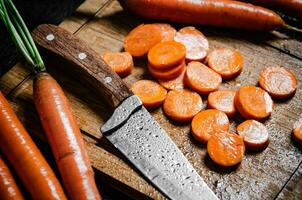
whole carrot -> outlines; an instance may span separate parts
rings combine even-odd
[[[274,12],[264,8],[241,2],[229,0],[168,0],[119,0],[124,8],[135,14],[150,19],[165,20],[173,22],[191,24],[197,24],[224,27],[237,28],[262,31],[269,30],[273,30],[277,28],[282,27],[284,23],[280,16]]]
[[[2,158],[0,156],[0,199],[3,200],[22,200],[24,199],[13,177],[8,167]]]
[[[34,79],[34,99],[35,105],[40,117],[41,121],[54,155],[68,195],[70,199],[85,200],[101,199],[96,186],[94,178],[94,174],[89,161],[81,134],[80,130],[73,115],[67,99],[63,91],[56,81],[46,72],[39,72]]]
[[[5,98],[0,91],[0,149],[14,169],[33,199],[41,200],[41,199],[45,200],[66,199],[66,198],[58,180],[46,161],[21,123]]]

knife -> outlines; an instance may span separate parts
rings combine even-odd
[[[138,97],[133,94],[118,75],[111,70],[98,54],[82,41],[65,30],[54,25],[43,24],[36,28],[33,32],[33,38],[41,48],[53,54],[57,54],[62,58],[74,64],[72,69],[78,73],[77,79],[80,77],[80,81],[84,81],[102,95],[113,110],[113,114],[101,128],[101,132],[133,165],[148,180],[169,199],[176,200],[214,200],[218,199],[215,195],[166,133],[144,107]]]

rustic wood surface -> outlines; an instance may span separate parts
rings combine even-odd
[[[190,124],[176,124],[167,120],[160,109],[153,111],[153,115],[166,131],[220,199],[302,199],[301,187],[302,181],[301,176],[302,168],[300,164],[302,160],[301,150],[289,139],[292,125],[302,111],[302,89],[300,83],[295,96],[287,101],[276,102],[273,114],[265,123],[270,133],[270,146],[261,153],[248,153],[239,167],[227,170],[222,169],[213,164],[207,156],[205,147],[197,143],[190,137]],[[64,89],[71,103],[75,115],[82,131],[92,163],[99,178],[103,179],[117,189],[136,199],[145,199],[149,198],[164,199],[150,184],[146,182],[112,146],[109,142],[105,140],[99,130],[100,126],[111,115],[103,98],[95,93],[92,88],[88,88],[74,78],[77,74],[62,72],[61,68],[66,62],[52,58],[47,60],[49,71],[58,81]],[[254,40],[256,34],[224,29],[217,29],[206,27],[197,27],[208,37],[211,49],[221,47],[236,48],[242,53],[245,59],[245,67],[241,75],[236,79],[223,83],[221,88],[230,88],[235,89],[248,84],[257,84],[258,75],[261,69],[268,66],[283,66],[293,71],[301,84],[302,80],[302,59],[302,52],[300,43],[293,39],[283,39],[281,34],[276,32],[266,35],[264,39]],[[88,0],[78,9],[74,16],[64,21],[61,26],[84,41],[98,53],[109,51],[121,51],[124,37],[131,29],[141,23],[150,22],[135,17],[123,11],[117,1],[109,0]],[[32,76],[29,69],[22,64],[18,64],[0,79],[0,88],[7,96],[14,109],[32,135],[42,141],[46,141],[32,101]],[[145,62],[141,60],[135,60],[136,66],[132,75],[125,78],[126,84],[130,85],[137,80],[150,77],[145,69]],[[232,122],[232,128],[243,119],[237,116]],[[173,25],[178,29],[181,25]]]

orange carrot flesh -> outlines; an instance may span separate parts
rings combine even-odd
[[[155,68],[149,62],[148,67],[148,69],[151,75],[156,78],[158,79],[162,79],[167,80],[173,79],[177,77],[182,73],[186,66],[185,67],[185,62],[183,59],[182,63],[181,63],[170,69],[164,70],[159,70]]]
[[[125,77],[129,75],[132,72],[133,68],[133,60],[131,54],[127,52],[107,52],[103,54],[102,53],[102,57],[105,62],[121,77]]]
[[[147,24],[145,25],[143,24],[133,29],[126,37],[124,41],[124,47],[125,51],[130,53],[132,56],[137,57],[142,57],[146,55],[151,48],[162,40],[163,36],[161,31],[159,27],[153,24]]]
[[[62,188],[55,175],[42,155],[21,123],[5,98],[0,91],[0,139],[0,147],[1,151],[11,165],[15,170],[18,176],[27,190],[30,194],[32,199],[40,200],[41,199],[49,200],[53,199],[66,199]]]
[[[244,118],[249,119],[262,120],[266,118],[272,113],[273,107],[273,102],[271,98],[268,93],[261,89],[261,88],[253,86],[244,86],[240,88],[235,97],[235,103],[236,107],[239,112]]]
[[[233,78],[239,75],[241,72],[243,68],[243,58],[241,54],[238,51],[230,49],[225,48],[221,48],[215,50],[208,54],[207,61],[208,66],[222,76],[222,78],[227,79]]]
[[[268,132],[265,126],[261,123],[257,121],[253,120],[248,120],[242,123],[237,126],[237,133],[242,136],[245,144],[245,146],[247,149],[256,151],[265,149],[268,145],[269,143],[269,139]]]
[[[236,112],[235,101],[234,103],[235,99],[236,91],[228,90],[223,90],[219,91],[216,91],[209,94],[208,99],[208,108],[216,109],[226,113],[227,116],[230,117],[234,116]]]
[[[173,90],[169,92],[164,102],[163,107],[164,113],[171,119],[175,121],[184,122],[190,121],[202,108],[202,106],[203,106],[201,97],[196,93],[192,91],[188,90]]]
[[[2,158],[0,156],[0,199],[3,200],[22,200],[24,199],[11,173],[8,167]]]
[[[184,27],[178,31],[175,37],[175,41],[182,43],[186,48],[186,59],[189,61],[201,61],[205,59],[209,50],[209,45],[208,41],[204,35],[199,31],[193,27]]]
[[[259,77],[259,83],[260,87],[267,91],[269,93],[272,98],[278,99],[282,99],[287,98],[293,96],[297,88],[297,80],[294,74],[290,71],[282,67],[268,67],[261,71]]]
[[[203,143],[207,143],[211,136],[217,132],[222,131],[228,131],[229,129],[229,122],[228,118],[226,114],[220,111],[213,109],[209,109],[200,112],[196,115],[194,117],[191,124],[191,128],[193,137],[198,141]]]
[[[171,79],[167,80],[163,79],[158,80],[159,84],[161,85],[168,90],[179,90],[184,89],[185,85],[184,84],[184,77],[186,70],[186,68],[184,68],[180,75],[178,77]]]
[[[195,24],[208,25],[222,27],[227,27],[244,29],[265,31],[266,30],[273,30],[283,26],[284,22],[279,15],[272,11],[264,8],[241,2],[229,0],[168,0],[170,1],[164,0],[120,0],[120,1],[124,8],[131,12],[144,18],[160,20],[166,20],[172,22],[190,24]]]
[[[70,199],[77,199],[81,200],[92,199],[101,199],[96,186],[94,178],[94,173],[91,167],[80,130],[73,115],[67,99],[65,96],[63,91],[56,81],[48,74],[43,72],[36,75],[34,82],[34,97],[35,105],[52,150],[64,184],[65,188]]]
[[[215,163],[223,167],[229,167],[234,166],[240,163],[242,160],[244,156],[245,150],[244,142],[242,137],[234,133],[230,132],[220,131],[213,135],[212,135],[207,144],[207,150],[210,157]]]
[[[176,31],[171,25],[163,23],[158,23],[154,25],[158,26],[160,28],[162,35],[162,40],[161,40],[162,42],[167,41],[173,41],[176,34]]]
[[[220,75],[200,62],[192,61],[187,66],[187,68],[185,76],[185,82],[188,87],[197,92],[201,94],[208,94],[218,89],[219,85],[222,83],[222,79]]]
[[[293,139],[301,145],[302,145],[302,118],[300,115],[300,118],[295,122],[293,127],[292,134]]]
[[[132,85],[131,89],[134,94],[138,96],[143,103],[146,108],[152,109],[161,106],[164,101],[166,97],[167,93],[166,89],[165,89],[160,85],[157,83],[153,81],[147,80],[140,80]]]

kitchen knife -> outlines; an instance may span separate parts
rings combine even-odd
[[[53,25],[41,25],[33,31],[33,36],[38,45],[49,52],[54,53],[67,60],[75,64],[72,70],[76,70],[80,79],[85,81],[105,98],[107,102],[114,110],[112,115],[106,123],[102,126],[101,131],[103,134],[141,173],[147,179],[167,197],[174,200],[207,200],[218,199],[210,189],[170,138],[144,107],[138,97],[133,94],[118,75],[112,71],[108,65],[103,61],[101,57],[86,44],[68,32],[63,29]]]

